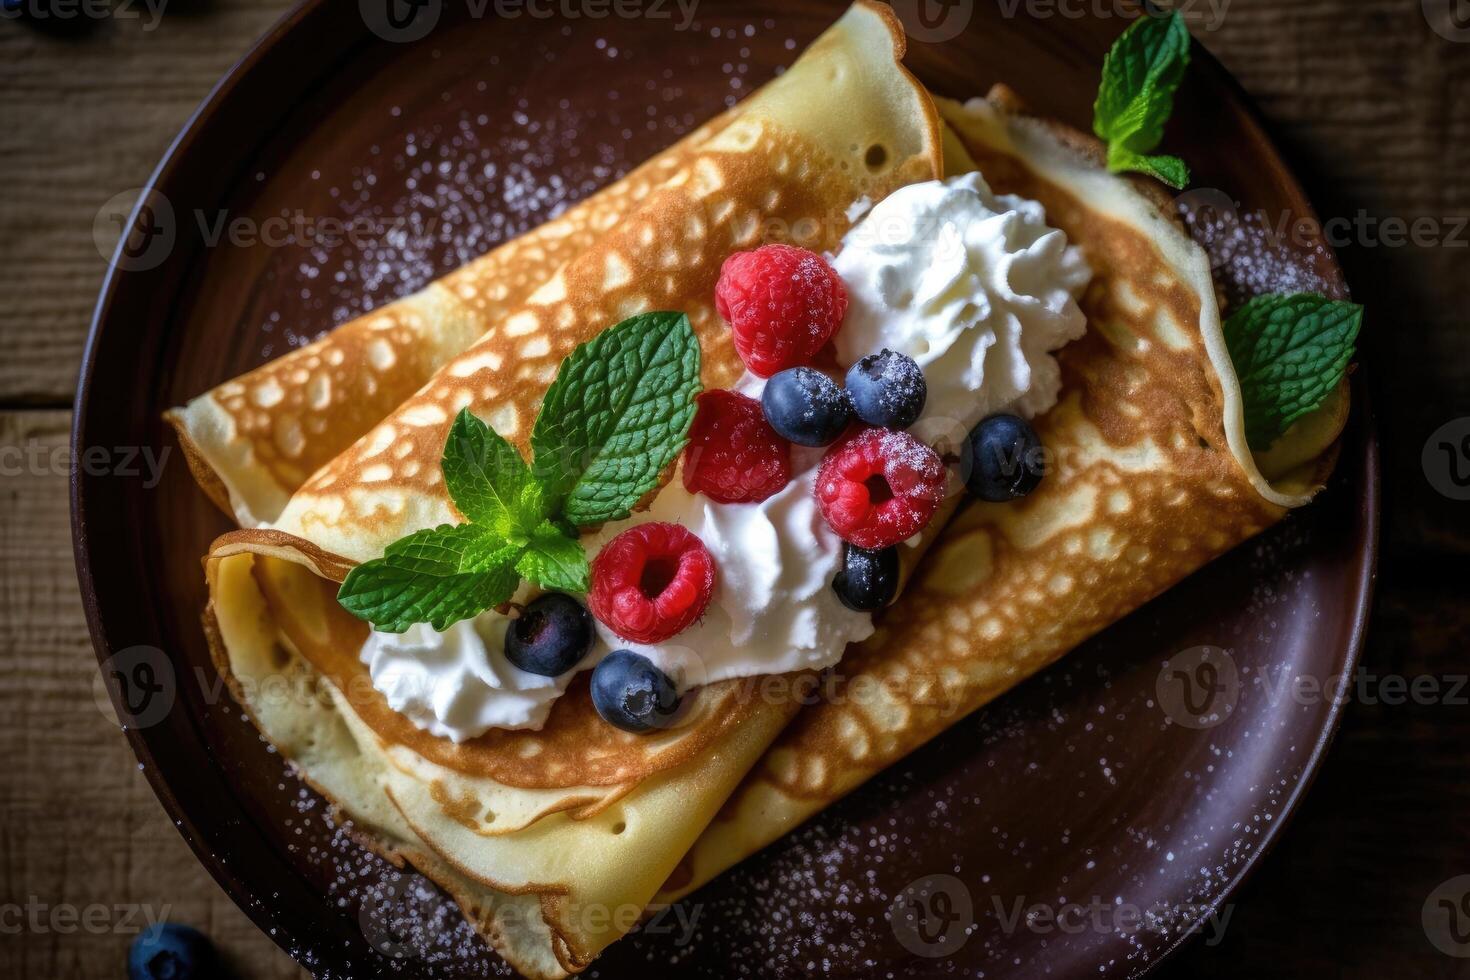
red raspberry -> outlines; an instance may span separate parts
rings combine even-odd
[[[717,578],[714,559],[701,540],[685,528],[670,523],[654,522],[632,526],[605,544],[591,565],[588,604],[591,614],[620,637],[637,643],[657,643],[684,631],[702,615],[711,600]]]
[[[808,363],[839,328],[849,302],[842,280],[823,257],[809,250],[773,243],[752,251],[734,253],[724,261],[716,288],[717,313],[732,327],[735,347],[748,369],[760,377],[770,377],[783,369]]]
[[[823,515],[835,532],[846,541],[863,548],[876,549],[897,544],[926,527],[944,497],[945,471],[939,454],[908,433],[868,427],[829,449],[818,471],[815,493]]]
[[[725,503],[759,502],[782,490],[791,479],[790,443],[775,432],[766,419],[759,402],[742,394],[725,390],[712,390],[701,394],[697,400],[697,413],[691,428],[683,466],[683,483],[690,493],[702,493],[714,500]]]

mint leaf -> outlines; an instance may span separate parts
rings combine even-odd
[[[516,563],[516,571],[523,577],[548,590],[586,593],[589,587],[589,563],[582,543],[550,521],[544,521],[533,533],[526,548]]]
[[[1139,170],[1180,188],[1188,183],[1188,170],[1183,162],[1171,157],[1149,157],[1163,139],[1164,127],[1172,113],[1174,97],[1190,58],[1190,37],[1186,23],[1177,10],[1166,16],[1143,15],[1123,33],[1106,57],[1094,115],[1094,132],[1108,144],[1108,169],[1113,172]]]
[[[1364,309],[1359,305],[1314,294],[1264,295],[1250,300],[1224,322],[1224,337],[1243,395],[1247,439],[1252,450],[1266,450],[1297,420],[1315,410],[1340,383],[1352,356]]]
[[[474,616],[509,599],[520,581],[514,566],[524,546],[511,545],[477,524],[441,526],[416,532],[389,545],[383,557],[359,565],[350,572],[339,589],[338,601],[345,609],[384,632],[400,633],[423,621],[441,632],[453,623]]]
[[[1179,158],[1165,155],[1145,156],[1114,145],[1109,148],[1108,157],[1108,166],[1110,171],[1117,173],[1130,171],[1143,173],[1177,189],[1183,189],[1189,182],[1189,171],[1187,165]]]
[[[640,498],[657,484],[660,474],[683,448],[695,412],[694,397],[699,391],[700,348],[686,315],[675,312],[651,312],[625,320],[577,348],[561,366],[544,399],[531,438],[536,476],[544,488],[547,513],[559,513],[580,528],[626,517]]]
[[[454,421],[446,441],[441,466],[447,490],[457,509],[473,523],[494,531],[502,538],[524,537],[542,518],[540,488],[532,478],[531,472],[515,447],[466,409],[462,409]]]

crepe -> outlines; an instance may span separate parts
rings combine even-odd
[[[453,414],[467,406],[524,451],[538,404],[561,359],[600,330],[645,309],[687,312],[702,348],[704,385],[727,388],[743,371],[726,329],[713,310],[714,283],[724,256],[770,239],[832,250],[850,225],[853,202],[880,199],[900,185],[941,176],[944,150],[934,104],[900,64],[904,34],[888,7],[862,0],[783,75],[742,104],[720,130],[694,147],[660,186],[514,308],[495,318],[478,341],[446,363],[425,386],[297,489],[272,526],[231,532],[217,540],[206,562],[211,598],[205,621],[220,670],[267,737],[388,856],[411,861],[448,889],[506,959],[529,976],[560,976],[579,969],[628,928],[741,777],[797,709],[792,699],[750,697],[736,681],[702,687],[685,696],[691,710],[678,728],[649,736],[628,735],[600,721],[590,703],[585,674],[558,700],[540,732],[494,730],[460,745],[429,736],[386,708],[357,657],[366,628],[334,602],[335,586],[357,561],[373,558],[405,533],[459,519],[443,488],[438,463]],[[283,694],[270,681],[283,675],[301,681]]]
[[[691,133],[675,145],[556,218],[499,247],[419,291],[344,324],[314,342],[214,388],[165,415],[177,433],[193,475],[212,500],[243,527],[273,523],[289,499],[311,474],[338,456],[418,390],[435,372],[521,304],[559,268],[582,252],[684,165],[695,147],[723,128],[733,113],[727,112]]]
[[[672,902],[763,846],[1208,562],[1278,521],[1288,509],[1307,503],[1331,470],[1347,408],[1346,387],[1261,456],[1270,479],[1246,444],[1240,388],[1226,351],[1209,261],[1142,182],[1108,174],[1091,139],[1021,114],[1014,96],[1000,88],[987,100],[938,102],[943,119],[961,138],[992,189],[1040,201],[1050,223],[1082,248],[1095,277],[1081,304],[1089,323],[1087,336],[1059,352],[1064,384],[1058,405],[1033,423],[1052,462],[1038,490],[1019,502],[967,506],[947,527],[898,604],[886,612],[872,637],[848,652],[831,677],[831,698],[803,710],[763,756],[666,884],[657,901]]]

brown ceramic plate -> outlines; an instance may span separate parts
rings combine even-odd
[[[1318,502],[1205,570],[692,898],[699,915],[691,934],[640,934],[619,943],[595,965],[595,976],[632,976],[676,964],[680,975],[1135,976],[1159,962],[1212,916],[1271,842],[1309,783],[1338,719],[1332,698],[1282,695],[1281,677],[1331,678],[1352,670],[1364,626],[1376,536],[1377,455],[1360,392],[1336,479]],[[418,43],[389,42],[364,24],[382,12],[364,4],[308,3],[277,26],[216,89],[154,175],[143,224],[158,231],[118,257],[99,304],[76,398],[75,446],[167,448],[160,412],[357,313],[417,287],[614,177],[764,80],[841,12],[838,3],[792,0],[700,5],[688,30],[670,2],[663,17],[471,17],[444,4],[437,27]],[[163,803],[209,870],[265,931],[319,976],[478,976],[502,967],[436,895],[364,854],[330,828],[319,799],[303,789],[219,689],[197,620],[206,595],[198,559],[227,523],[195,488],[175,450],[158,485],[78,470],[73,483],[76,556],[89,622],[106,677],[126,677],[137,716],[128,736]],[[935,92],[968,97],[1003,79],[1041,111],[1087,129],[1102,55],[1123,20],[1027,16],[1027,5],[959,4],[944,8],[965,21],[916,22],[908,63]],[[1227,73],[1200,51],[1186,83],[1168,145],[1192,162],[1206,210],[1232,197],[1279,228],[1312,211]],[[1344,292],[1338,266],[1309,232],[1263,243],[1260,233],[1225,236],[1217,271],[1233,293],[1290,285]],[[1186,683],[1213,679],[1187,652],[1203,644],[1226,649],[1237,680],[1214,727],[1191,727],[1178,708]],[[926,911],[924,936],[890,925],[890,905]],[[356,229],[334,242],[331,226],[285,241],[297,215]]]

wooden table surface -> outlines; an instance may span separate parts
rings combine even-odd
[[[1470,415],[1470,229],[1470,20],[1463,0],[1199,0],[1195,33],[1255,97],[1322,215],[1353,229],[1338,249],[1357,298],[1370,309],[1362,357],[1384,448],[1386,514],[1377,601],[1364,670],[1371,676],[1437,677],[1443,697],[1409,705],[1355,696],[1326,767],[1285,837],[1236,899],[1222,944],[1197,943],[1164,973],[1169,977],[1251,976],[1470,977],[1470,960],[1437,952],[1420,922],[1425,901],[1440,882],[1470,872],[1470,689],[1458,686],[1470,668],[1470,506],[1447,499],[1428,480],[1420,454],[1435,428]],[[94,700],[95,664],[78,599],[68,527],[66,442],[75,375],[104,264],[93,241],[93,219],[109,197],[142,184],[184,120],[221,74],[289,5],[283,0],[174,0],[156,21],[141,2],[119,2],[88,30],[59,32],[7,16],[0,19],[0,442],[0,869],[0,975],[58,979],[122,976],[126,945],[147,914],[195,923],[213,937],[245,978],[306,976],[239,912],[191,855],[148,787],[121,735]],[[1394,228],[1426,228],[1416,244],[1398,243]],[[65,0],[25,0],[31,8],[67,9]]]

